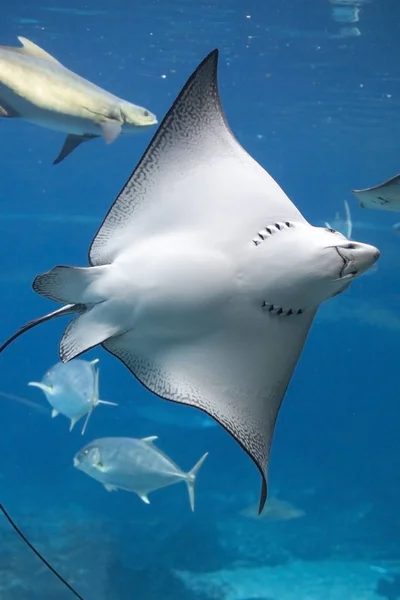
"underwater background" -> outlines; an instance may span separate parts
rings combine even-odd
[[[31,39],[75,72],[115,94],[152,110],[160,121],[192,71],[213,48],[220,48],[219,83],[224,111],[238,140],[269,172],[313,225],[328,222],[340,229],[334,214],[344,215],[343,200],[349,201],[355,239],[378,246],[382,254],[376,269],[356,280],[348,291],[321,306],[279,414],[270,463],[269,491],[278,509],[255,517],[261,479],[253,463],[224,430],[192,409],[164,402],[143,389],[120,363],[100,348],[81,357],[85,359],[100,358],[100,398],[120,404],[95,410],[84,437],[78,424],[71,433],[63,416],[53,420],[43,394],[26,383],[39,379],[58,361],[57,346],[66,321],[46,324],[22,337],[0,357],[0,390],[43,405],[43,411],[0,396],[0,499],[29,538],[87,600],[250,600],[306,600],[400,598],[400,470],[399,429],[400,239],[395,229],[396,213],[362,210],[349,190],[372,186],[400,172],[400,4],[386,0],[255,0],[108,2],[22,3],[1,6],[0,44],[18,46],[17,35]],[[129,176],[155,131],[152,127],[135,136],[122,136],[109,147],[100,138],[78,149],[59,166],[51,165],[63,142],[64,135],[17,119],[0,122],[1,182],[0,188],[1,340],[29,320],[55,308],[30,289],[35,276],[57,264],[87,265],[87,249],[107,210]],[[159,435],[158,446],[187,472],[206,450],[209,454],[196,482],[196,511],[191,513],[185,485],[172,486],[151,494],[149,506],[129,492],[107,493],[101,485],[73,468],[72,457],[87,441],[104,436],[143,436]],[[1,517],[0,526],[0,600],[66,600],[73,595],[41,564]]]

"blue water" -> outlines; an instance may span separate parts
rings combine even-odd
[[[248,457],[222,428],[189,427],[193,410],[169,405],[171,420],[155,424],[134,411],[137,404],[152,403],[155,412],[163,402],[147,393],[121,364],[99,348],[83,358],[99,358],[101,398],[119,403],[119,408],[97,408],[83,439],[78,426],[69,434],[67,422],[5,398],[0,401],[0,498],[29,538],[87,600],[181,600],[235,597],[226,585],[206,591],[184,585],[176,570],[200,574],[238,568],[282,568],[283,579],[295,563],[332,561],[332,579],[335,561],[348,563],[349,580],[355,563],[368,566],[378,561],[400,560],[400,527],[398,366],[400,241],[392,227],[399,215],[361,209],[349,190],[375,185],[399,172],[400,97],[398,4],[384,0],[336,4],[327,0],[295,0],[192,2],[176,0],[91,4],[42,2],[1,8],[0,44],[16,45],[19,34],[40,45],[74,71],[119,96],[150,109],[161,120],[190,74],[211,49],[220,48],[219,82],[222,101],[229,123],[241,143],[273,176],[312,224],[331,222],[347,198],[353,215],[353,238],[376,245],[382,251],[377,271],[359,278],[348,291],[321,307],[279,414],[270,463],[270,491],[306,512],[302,518],[270,523],[243,516],[243,510],[258,502],[260,476]],[[30,289],[35,275],[57,264],[86,265],[88,246],[109,207],[136,164],[155,130],[151,128],[135,136],[122,137],[108,147],[100,139],[81,146],[59,166],[52,166],[65,136],[20,120],[4,120],[0,123],[1,181],[0,191],[1,309],[1,339],[6,338],[23,323],[54,308]],[[208,450],[210,454],[197,479],[195,514],[191,513],[184,485],[173,486],[152,494],[150,507],[126,492],[106,493],[102,487],[72,467],[72,457],[88,440],[104,436],[144,436],[159,435],[158,445],[186,471]],[[46,405],[39,391],[26,387],[29,380],[39,380],[58,359],[57,344],[66,322],[54,322],[26,334],[0,357],[0,389]],[[73,597],[37,560],[3,520],[1,525],[0,597],[4,600],[61,600]],[[347,15],[359,7],[358,22],[338,23],[338,14]],[[265,598],[261,589],[258,595],[242,593],[241,598]],[[379,574],[368,588],[373,599]],[[357,36],[342,27],[358,27]],[[323,590],[311,600],[329,597]],[[299,585],[296,598],[304,598]]]

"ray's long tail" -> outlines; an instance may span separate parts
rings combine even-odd
[[[28,539],[16,523],[2,503],[0,503],[0,510],[18,536],[30,549],[37,557],[70,591],[78,600],[85,600],[68,582],[47,560]],[[40,324],[56,318],[82,312],[85,307],[83,306],[70,304],[63,307],[44,316],[29,322],[23,326],[0,346],[0,353],[4,351],[13,341],[27,331]]]

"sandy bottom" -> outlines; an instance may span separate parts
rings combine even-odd
[[[248,600],[252,599],[267,600],[378,600],[379,596],[375,595],[376,584],[380,575],[371,570],[369,564],[357,562],[294,562],[288,565],[276,567],[239,568],[200,574],[195,574],[181,571],[175,572],[190,590],[206,593],[224,600]]]

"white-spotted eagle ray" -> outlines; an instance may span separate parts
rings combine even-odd
[[[67,133],[67,137],[61,150],[53,164],[57,164],[64,159],[83,142],[102,136],[107,143],[111,143],[121,134],[130,134],[157,123],[155,115],[145,108],[130,103],[106,91],[69,70],[52,56],[26,38],[18,37],[23,47],[0,46],[0,117],[13,118],[21,118],[40,126]]]
[[[388,180],[376,186],[364,189],[352,190],[352,192],[358,199],[361,208],[399,212],[400,210],[400,175],[396,175]]]
[[[2,345],[1,351],[28,329],[60,316],[75,315],[62,337],[59,348],[61,361],[71,360],[99,344],[123,362],[144,386],[161,398],[202,409],[224,427],[251,457],[262,475],[260,513],[266,500],[268,460],[277,415],[319,304],[345,290],[353,280],[377,261],[380,252],[373,246],[347,240],[340,232],[310,225],[270,175],[242,148],[229,128],[221,106],[217,82],[218,51],[214,49],[196,69],[171,107],[140,161],[110,209],[89,248],[89,267],[58,266],[34,278],[34,291],[65,306],[26,324]]]
[[[148,436],[143,438],[112,437],[97,439],[86,445],[75,456],[73,461],[74,467],[103,484],[107,491],[111,491],[120,489],[136,493],[144,503],[149,504],[150,502],[148,495],[152,492],[183,481],[187,486],[191,510],[194,511],[195,503],[195,483],[197,474],[207,456],[208,452],[200,458],[190,471],[185,472],[163,452],[156,445],[157,436]]]

